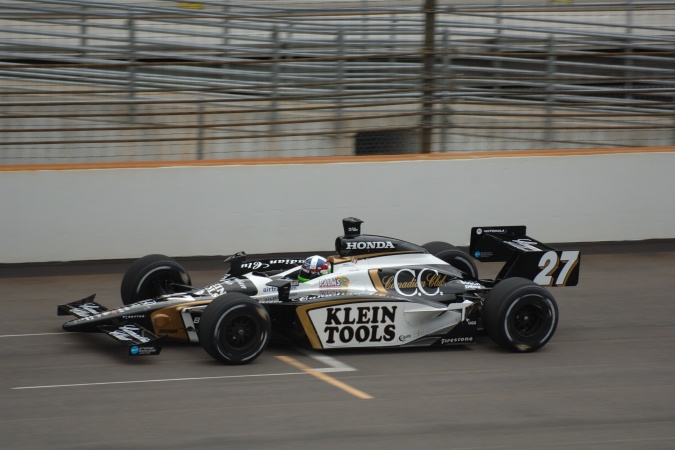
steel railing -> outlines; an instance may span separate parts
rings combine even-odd
[[[0,111],[0,160],[1,164],[98,161],[347,155],[351,154],[670,145],[675,141],[675,2],[510,5],[503,3],[461,6],[428,0],[390,8],[379,2],[347,2],[331,10],[304,4],[270,7],[249,2],[244,6],[221,2],[184,2],[164,1],[125,3],[44,0],[0,3],[0,72],[2,104]]]

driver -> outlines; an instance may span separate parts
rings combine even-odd
[[[302,266],[302,267],[298,276],[298,280],[302,283],[332,272],[332,264],[325,258],[317,254],[306,259]]]

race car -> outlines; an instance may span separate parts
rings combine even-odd
[[[175,260],[163,255],[149,255],[136,260],[125,273],[121,285],[122,306],[109,309],[94,301],[95,295],[58,307],[58,314],[77,316],[62,326],[67,331],[105,333],[128,347],[128,355],[158,355],[166,341],[198,342],[214,359],[226,364],[246,364],[256,359],[272,339],[327,350],[336,348],[442,346],[474,343],[478,334],[486,334],[500,346],[515,352],[532,352],[544,346],[554,334],[558,321],[558,309],[555,299],[544,286],[574,286],[579,282],[580,252],[576,250],[557,250],[527,236],[525,226],[475,227],[471,230],[469,254],[448,243],[436,241],[420,245],[385,236],[361,234],[362,220],[351,217],[342,220],[344,234],[335,239],[335,253],[325,258],[319,256],[297,259],[277,258],[248,261],[244,251],[228,257],[229,269],[220,280],[205,287],[194,287],[186,269]],[[480,279],[474,260],[506,262],[495,279]]]

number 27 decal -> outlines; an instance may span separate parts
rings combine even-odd
[[[550,251],[542,255],[538,265],[541,271],[533,280],[536,283],[543,286],[562,286],[566,285],[569,277],[573,270],[578,265],[580,252],[578,251],[564,251],[560,252]],[[554,274],[562,262],[563,266],[554,282]]]

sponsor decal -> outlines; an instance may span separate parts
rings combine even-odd
[[[474,337],[456,337],[458,338],[442,339],[441,341],[441,345],[456,343],[474,342],[473,341]]]
[[[325,309],[326,314],[324,331],[326,344],[333,344],[337,342],[345,344],[355,341],[359,343],[387,342],[394,341],[396,334],[396,327],[395,322],[398,306],[384,306],[355,306],[329,307]]]
[[[350,279],[344,276],[337,277],[323,280],[320,280],[319,288],[337,288],[335,287],[344,288],[348,288],[350,284]]]
[[[370,249],[394,249],[395,245],[390,241],[374,241],[370,242],[346,242],[346,250],[352,250],[359,249],[357,250]]]
[[[279,288],[271,286],[270,286],[266,286],[262,288],[261,293],[268,293],[277,292]],[[299,288],[299,284],[297,280],[292,280],[291,283],[290,289],[291,291],[296,290]]]
[[[146,343],[150,341],[150,338],[144,336],[138,333],[142,330],[141,329],[132,325],[125,325],[116,330],[109,333],[117,339],[123,341],[133,341],[135,340],[142,343]]]
[[[342,295],[346,294],[342,291],[330,289],[326,290],[322,290],[321,292],[321,297],[334,296]]]
[[[410,334],[402,335],[399,336],[398,340],[402,342],[405,342],[412,339],[416,339],[419,338],[425,334],[422,330],[418,330]]]
[[[306,260],[302,259],[285,259],[283,260],[271,260],[270,263],[273,264],[294,265],[298,265],[302,264]]]
[[[86,316],[84,317],[79,314],[73,310],[70,312],[72,312],[77,315],[78,315],[79,319],[77,320],[81,320],[90,321],[102,318],[109,315],[113,314],[113,311],[106,311],[98,314]]]
[[[239,286],[242,290],[246,290],[246,286],[245,281],[237,278],[231,278],[229,279],[223,280],[223,283],[229,286],[234,286],[235,284]]]
[[[94,315],[99,316],[101,312],[100,309],[102,307],[94,303],[86,303],[76,308],[71,309],[71,313],[79,317],[85,317]]]
[[[270,264],[259,262],[261,261],[255,261],[253,262],[243,263],[242,262],[241,267],[248,268],[253,270],[268,268]],[[220,281],[224,281],[224,278],[223,280]]]
[[[149,355],[157,353],[160,350],[156,347],[140,347],[139,350],[139,355]]]
[[[219,284],[214,284],[204,288],[204,289],[207,293],[213,297],[216,297],[221,295],[225,293],[226,291],[223,285]]]
[[[343,291],[323,291],[317,295],[309,295],[298,297],[290,300],[296,302],[307,302],[305,301],[338,296],[356,295],[354,294],[350,294]]]
[[[280,259],[278,260],[274,259],[272,260],[266,260],[269,262],[255,261],[247,262],[241,264],[241,267],[252,269],[252,270],[265,269],[269,268],[274,265],[299,265],[303,263],[305,259]]]
[[[476,233],[480,235],[481,234],[484,232],[485,233],[506,233],[506,229],[477,229]]]
[[[347,262],[343,264],[342,263],[340,272],[344,273],[347,272],[356,272],[360,270],[360,269],[355,263],[351,262]]]
[[[518,239],[516,240],[508,241],[504,241],[506,244],[521,250],[524,251],[529,251],[536,252],[542,250],[537,246],[537,242],[533,241],[529,239]]]
[[[441,273],[434,269],[426,269],[426,268],[416,273],[413,269],[402,269],[398,271],[393,275],[386,275],[381,277],[382,284],[386,290],[393,290],[399,294],[406,297],[427,295],[425,296],[434,296],[442,294],[440,287],[448,281],[449,276]]]
[[[155,300],[142,300],[144,301],[140,301],[133,304],[134,305],[148,306],[153,305],[157,303]]]
[[[485,289],[485,288],[481,283],[471,281],[457,280],[465,286],[465,289],[470,290],[478,290]]]
[[[133,355],[151,355],[157,353],[158,353],[158,348],[154,347],[146,347],[132,346],[130,349],[130,354]]]
[[[160,329],[159,332],[161,334],[174,334],[178,332],[178,329]]]

